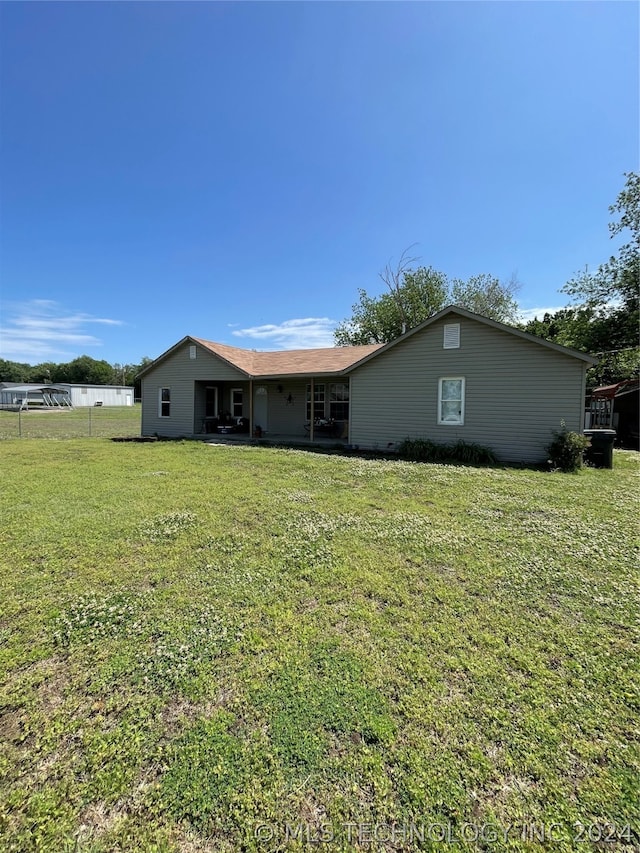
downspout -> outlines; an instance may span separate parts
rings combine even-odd
[[[315,412],[314,397],[315,396],[314,379],[315,378],[311,377],[310,390],[310,441],[313,442],[314,440],[314,416]]]

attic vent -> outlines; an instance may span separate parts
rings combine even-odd
[[[192,344],[189,348],[189,358],[192,360],[196,359],[196,346]]]
[[[460,323],[454,324],[444,324],[444,331],[443,348],[447,349],[450,348],[460,348]]]

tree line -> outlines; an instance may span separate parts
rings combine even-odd
[[[380,275],[387,289],[380,296],[370,297],[364,289],[360,289],[358,302],[352,306],[352,315],[338,325],[334,340],[339,346],[389,342],[430,317],[449,304],[455,304],[482,315],[520,328],[539,337],[597,356],[600,362],[588,372],[588,387],[612,383],[638,376],[640,369],[639,325],[640,255],[640,174],[625,173],[626,182],[615,203],[608,210],[617,217],[608,226],[612,237],[628,231],[631,239],[594,271],[584,270],[560,290],[573,300],[573,304],[525,323],[521,322],[516,296],[520,286],[514,276],[505,283],[486,273],[466,280],[449,280],[445,274],[430,267],[414,266],[415,260],[405,250],[396,268],[387,266]]]
[[[145,356],[139,364],[110,364],[105,360],[96,360],[86,354],[66,363],[43,362],[34,366],[27,364],[0,359],[0,381],[5,382],[54,384],[59,383],[98,385],[117,385],[132,386],[136,388],[136,396],[139,396],[139,384],[135,384],[137,375],[152,359]]]

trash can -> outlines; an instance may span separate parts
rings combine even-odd
[[[607,429],[590,429],[584,431],[584,435],[591,440],[591,445],[585,452],[585,458],[587,462],[595,467],[613,469],[613,448],[616,435],[616,431]]]

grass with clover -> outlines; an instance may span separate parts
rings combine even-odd
[[[434,838],[357,843],[338,834],[344,824],[447,824],[455,836],[449,850],[530,850],[516,833],[484,846],[458,833],[465,824],[501,827],[556,823],[553,850],[574,850],[575,823],[616,829],[606,850],[632,849],[640,823],[636,786],[638,770],[638,459],[633,452],[615,451],[615,468],[563,475],[516,468],[427,465],[256,447],[208,446],[197,442],[121,443],[86,438],[66,441],[3,441],[0,697],[0,847],[9,851],[254,851],[307,849],[303,834],[285,839],[285,827],[338,828],[330,850],[442,850]],[[259,823],[273,828],[269,842],[254,837]]]

